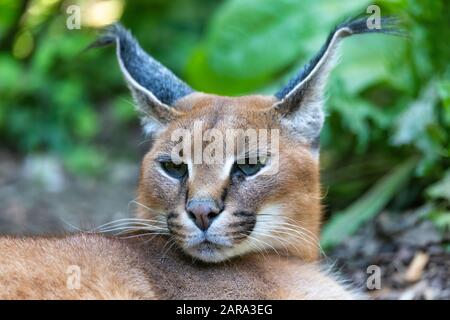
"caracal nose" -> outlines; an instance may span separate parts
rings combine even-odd
[[[214,218],[218,216],[220,212],[218,205],[216,204],[214,200],[191,200],[187,203],[186,210],[189,216],[195,223],[200,230],[205,231],[209,228]]]

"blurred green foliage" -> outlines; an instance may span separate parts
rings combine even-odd
[[[450,224],[449,170],[450,144],[450,36],[449,2],[444,0],[382,0],[374,2],[380,6],[382,15],[396,15],[403,19],[410,33],[408,39],[377,35],[359,36],[346,40],[343,45],[341,62],[331,77],[327,106],[328,120],[322,136],[322,161],[329,213],[341,210],[366,193],[376,198],[372,186],[399,164],[418,159],[405,184],[400,184],[382,200],[395,210],[427,205],[429,217],[444,229]],[[65,8],[69,2],[54,0],[3,0],[0,5],[0,130],[2,145],[21,153],[44,151],[55,152],[63,156],[68,166],[74,170],[92,172],[103,166],[115,144],[115,137],[137,123],[129,95],[118,70],[113,52],[107,49],[81,52],[95,38],[96,30],[88,27],[77,30],[67,30]],[[336,0],[299,1],[295,0],[174,0],[126,1],[121,21],[136,35],[144,48],[199,90],[230,95],[237,95],[253,92],[272,93],[300,68],[320,47],[332,26],[348,17],[365,13],[370,1]],[[359,211],[366,206],[359,203]],[[84,5],[89,0],[77,2]]]

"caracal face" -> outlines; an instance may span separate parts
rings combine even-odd
[[[276,101],[274,97],[255,96],[228,98],[202,94],[193,94],[180,100],[174,108],[178,111],[177,116],[156,139],[143,161],[138,199],[140,217],[151,220],[156,228],[167,230],[174,242],[188,254],[205,262],[217,262],[252,251],[274,250],[299,254],[304,258],[311,259],[317,255],[317,235],[319,224],[320,202],[317,159],[313,157],[307,145],[290,137],[289,132],[281,127],[277,114],[269,109]],[[180,135],[186,144],[180,143]]]

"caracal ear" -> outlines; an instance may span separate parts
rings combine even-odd
[[[121,70],[131,91],[137,105],[137,109],[141,114],[142,123],[146,134],[153,135],[159,133],[169,122],[174,120],[181,112],[172,107],[177,100],[194,92],[189,86],[179,79],[169,70],[145,52],[133,37],[129,31],[119,24],[115,24],[107,28],[105,32],[91,47],[104,46],[113,43],[116,45],[116,50],[118,62]]]
[[[294,137],[300,139],[311,146],[311,150],[314,155],[318,156],[319,150],[319,139],[325,116],[323,111],[325,86],[330,72],[336,63],[337,49],[340,42],[343,38],[356,34],[369,33],[384,33],[400,35],[404,33],[395,27],[397,24],[397,19],[393,18],[387,18],[381,19],[381,29],[369,29],[367,26],[367,19],[360,19],[348,21],[337,26],[329,35],[325,43],[319,51],[284,88],[278,91],[275,95],[279,101],[273,105],[273,109],[277,114],[283,126],[287,128]]]

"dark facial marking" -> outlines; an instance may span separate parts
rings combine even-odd
[[[233,215],[241,219],[239,222],[231,223],[229,226],[233,228],[239,229],[234,232],[237,233],[248,235],[252,232],[254,227],[256,223],[256,214],[248,211],[235,211],[237,212],[233,212]]]

